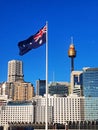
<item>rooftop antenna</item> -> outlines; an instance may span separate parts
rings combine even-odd
[[[53,70],[53,84],[55,81],[55,72]]]

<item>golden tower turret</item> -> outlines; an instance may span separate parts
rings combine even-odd
[[[76,56],[76,51],[73,43],[73,39],[71,37],[71,43],[68,51],[68,55],[71,59],[71,73],[74,69],[74,59]]]

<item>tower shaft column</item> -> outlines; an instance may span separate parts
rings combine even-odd
[[[74,58],[72,56],[71,61],[71,72],[74,71]]]

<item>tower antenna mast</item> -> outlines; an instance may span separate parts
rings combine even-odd
[[[73,44],[73,36],[71,36],[71,44]]]

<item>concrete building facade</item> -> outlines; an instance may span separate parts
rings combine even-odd
[[[83,77],[83,71],[72,71],[71,74],[71,78],[70,89],[70,93],[73,94],[77,94],[79,96],[83,95],[82,94],[82,89],[83,85],[81,84],[83,84],[83,80],[82,75]]]
[[[4,82],[1,87],[1,95],[8,95],[8,99],[12,99],[14,101],[22,101],[27,100],[25,101],[29,100],[32,100],[32,97],[34,97],[34,88],[33,84],[32,84],[28,82]]]
[[[0,122],[0,126],[5,126],[13,122],[14,123],[23,123],[21,122],[27,123],[31,122],[32,124],[34,121],[34,108],[32,104],[32,102],[9,102],[8,104],[4,106],[0,106],[0,118],[1,118]]]
[[[9,79],[6,81],[11,82],[15,82],[19,80],[23,80],[24,75],[23,74],[23,62],[18,60],[12,60],[8,62],[8,75],[7,79]]]
[[[76,95],[71,95],[67,97],[62,97],[57,95],[51,96],[49,94],[48,99],[48,116],[49,114],[48,121],[49,123],[53,122],[54,123],[58,123],[65,124],[65,123],[70,121],[74,122],[73,121],[77,122],[80,121],[84,121],[85,117],[84,116],[84,97],[79,97]],[[36,100],[36,112],[35,116],[36,122],[38,122],[42,121],[42,123],[45,122],[45,106],[46,108],[45,101],[45,97],[37,97],[33,100]]]

